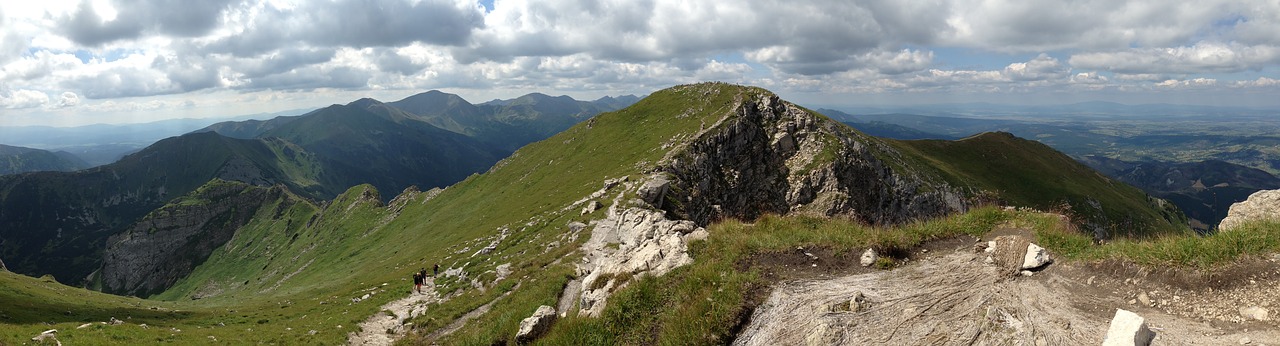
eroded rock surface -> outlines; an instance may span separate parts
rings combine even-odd
[[[1238,227],[1242,224],[1250,221],[1265,220],[1280,220],[1280,190],[1264,190],[1256,192],[1251,195],[1244,201],[1233,204],[1230,208],[1226,217],[1219,225],[1219,230],[1228,231]]]

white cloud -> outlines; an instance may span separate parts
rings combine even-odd
[[[1237,87],[1249,87],[1256,88],[1273,87],[1280,86],[1280,80],[1275,79],[1266,77],[1260,77],[1255,80],[1250,80],[1236,81],[1233,85]]]
[[[1193,78],[1195,79],[1179,80],[1174,80],[1172,79],[1153,84],[1157,87],[1171,89],[1179,89],[1196,88],[1211,87],[1217,85],[1217,80],[1212,78]]]
[[[1273,65],[1280,61],[1280,49],[1272,46],[1249,46],[1208,42],[1200,42],[1192,46],[1183,46],[1167,48],[1150,48],[1132,49],[1114,52],[1092,52],[1073,55],[1069,60],[1070,65],[1078,68],[1103,70],[1127,74],[1210,73],[1239,72],[1247,70],[1258,70],[1265,66]]]
[[[36,108],[44,105],[48,103],[49,99],[48,95],[42,92],[33,90],[20,89],[11,91],[0,91],[0,108],[13,109]]]

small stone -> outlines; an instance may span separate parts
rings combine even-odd
[[[1136,300],[1132,299],[1128,301],[1128,304],[1133,305],[1134,305],[1138,302]]]
[[[1021,268],[1022,269],[1033,269],[1042,267],[1053,262],[1047,250],[1033,243],[1029,243],[1027,249]]]
[[[308,335],[315,335],[319,332],[316,330],[309,330],[308,333]]]
[[[1140,292],[1136,298],[1141,304],[1148,307],[1153,306],[1153,302],[1149,296],[1146,292]]]
[[[1269,321],[1269,313],[1268,309],[1257,306],[1252,306],[1248,307],[1243,307],[1238,310],[1241,315],[1246,318],[1261,321]]]
[[[1022,276],[1026,276],[1029,277],[1034,275],[1034,273],[1028,270],[1023,270],[1019,272]]]
[[[1091,286],[1094,284],[1094,280],[1096,276],[1091,276],[1087,279],[1086,284],[1090,286]]]
[[[1239,344],[1242,345],[1248,345],[1252,343],[1252,340],[1248,337],[1244,337],[1239,340]]]
[[[860,260],[860,264],[864,267],[868,267],[875,263],[879,259],[878,255],[874,249],[868,248],[861,256]]]
[[[92,325],[94,323],[86,323],[77,327],[76,329],[81,329],[86,328]]]
[[[1145,319],[1135,313],[1121,309],[1117,309],[1106,335],[1103,346],[1146,346],[1150,344],[1155,335],[1145,324]]]

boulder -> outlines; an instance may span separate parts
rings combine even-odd
[[[52,330],[47,330],[36,336],[30,340],[39,342],[43,343],[46,340],[51,340],[57,344],[57,345],[61,345],[60,341],[58,341],[56,337],[57,329],[50,329]]]
[[[670,186],[670,180],[661,174],[656,174],[649,177],[646,182],[642,185],[637,192],[638,197],[650,205],[661,208],[663,200]]]
[[[1135,313],[1121,309],[1117,309],[1116,313],[1112,320],[1105,339],[1102,346],[1145,346],[1150,345],[1156,334],[1149,329],[1145,323],[1145,319]]]
[[[548,330],[556,317],[556,313],[554,308],[546,305],[542,305],[529,317],[522,320],[516,337],[517,343],[524,344],[528,343],[535,339]]]
[[[1047,250],[1033,243],[1029,243],[1020,269],[1031,269],[1040,268],[1052,262],[1052,260]]]
[[[868,267],[872,265],[879,259],[878,255],[874,249],[868,248],[861,256],[860,260],[860,264],[865,267]]]
[[[1254,320],[1263,321],[1269,321],[1269,313],[1268,309],[1262,307],[1256,306],[1252,306],[1248,307],[1243,307],[1238,310],[1241,315],[1246,318]]]
[[[1280,190],[1263,190],[1254,193],[1245,200],[1234,204],[1230,207],[1226,217],[1219,224],[1218,229],[1224,231],[1228,231],[1250,221],[1267,220],[1280,220]]]

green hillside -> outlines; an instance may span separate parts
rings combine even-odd
[[[930,167],[952,184],[988,192],[990,197],[1004,204],[1059,212],[1074,217],[1098,238],[1109,238],[1115,236],[1144,236],[1187,228],[1185,216],[1171,203],[1152,198],[1133,186],[1108,178],[1067,156],[1041,143],[1016,137],[1008,133],[989,132],[954,141],[930,140],[904,141],[886,140],[923,167]]]

